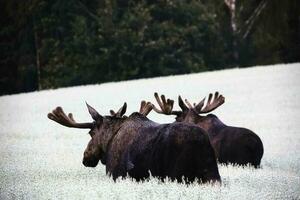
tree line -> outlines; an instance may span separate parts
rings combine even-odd
[[[1,25],[0,36],[0,94],[6,94],[69,86],[149,77],[198,72],[218,69],[300,61],[300,5],[298,0],[283,1],[279,0],[257,0],[253,1],[241,0],[97,0],[33,0],[29,1],[3,0],[0,4]]]

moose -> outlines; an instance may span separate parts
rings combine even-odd
[[[126,102],[117,112],[110,111],[111,115],[103,116],[98,113],[94,108],[87,104],[88,111],[94,122],[84,123],[77,123],[74,119],[71,113],[66,115],[62,108],[58,107],[48,114],[48,118],[64,126],[72,128],[77,128],[90,129],[89,133],[91,138],[84,152],[83,161],[83,165],[87,167],[96,167],[99,161],[106,166],[106,173],[111,176],[115,180],[119,177],[125,177],[128,175],[138,181],[146,179],[150,177],[150,172],[153,177],[157,177],[163,181],[167,177],[174,181],[190,183],[196,180],[203,183],[210,182],[220,182],[221,180],[214,152],[207,135],[204,130],[195,125],[178,122],[167,124],[159,124],[150,120],[146,117],[153,107],[151,103],[142,101],[139,112],[135,112],[128,116],[124,116],[127,106]]]
[[[215,114],[202,115],[202,114],[209,113],[217,108],[225,102],[225,98],[216,91],[214,95],[210,93],[206,105],[204,106],[205,102],[205,98],[201,100],[198,104],[194,103],[193,105],[185,98],[185,104],[179,94],[178,101],[181,110],[175,111],[173,110],[174,100],[168,99],[162,94],[160,99],[158,93],[153,94],[160,108],[159,110],[154,104],[153,106],[153,110],[158,113],[168,115],[175,115],[176,122],[183,122],[193,124],[199,126],[207,132],[211,143],[214,149],[218,162],[227,164],[229,163],[241,165],[245,165],[249,164],[257,168],[259,167],[264,152],[262,140],[255,133],[248,129],[239,127],[228,126],[221,121]]]

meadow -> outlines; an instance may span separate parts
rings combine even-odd
[[[296,63],[227,70],[175,76],[82,86],[13,95],[0,96],[0,199],[300,199],[300,64]],[[179,94],[193,102],[197,102],[210,93],[218,91],[226,97],[225,103],[213,112],[227,125],[247,127],[257,133],[263,141],[264,151],[260,170],[249,167],[229,166],[218,165],[222,179],[222,185],[200,185],[196,183],[188,185],[167,181],[161,182],[154,177],[147,181],[138,183],[129,178],[119,179],[115,182],[105,174],[105,166],[100,164],[95,168],[87,168],[82,165],[83,152],[90,138],[86,130],[70,129],[59,125],[47,119],[47,113],[59,105],[63,107],[66,112],[72,112],[78,122],[91,121],[85,105],[86,101],[104,115],[108,115],[110,109],[117,109],[126,101],[128,105],[127,114],[138,111],[141,100],[156,102],[152,93],[158,92],[176,100]],[[151,112],[148,116],[151,120],[163,123],[174,122],[174,117],[161,115]]]

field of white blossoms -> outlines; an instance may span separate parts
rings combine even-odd
[[[300,64],[291,64],[237,69],[149,79],[66,88],[0,97],[0,199],[300,199]],[[102,114],[108,114],[110,109],[117,109],[126,101],[128,105],[127,115],[138,110],[141,99],[154,102],[153,93],[157,91],[177,100],[178,93],[196,103],[211,92],[218,91],[225,96],[226,102],[213,112],[227,125],[247,127],[257,133],[262,139],[265,150],[260,169],[254,169],[250,167],[225,166],[219,165],[220,174],[222,178],[222,186],[192,184],[186,185],[168,181],[163,183],[152,177],[149,181],[137,183],[129,178],[115,182],[105,174],[105,167],[100,164],[95,168],[85,168],[81,163],[84,150],[90,138],[86,130],[70,129],[59,125],[47,119],[47,113],[60,104],[66,112],[72,112],[76,121],[91,121],[90,117],[85,106],[85,100]],[[147,116],[152,120],[163,123],[174,121],[174,116],[163,116],[152,112]]]

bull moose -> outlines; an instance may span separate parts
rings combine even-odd
[[[192,104],[185,98],[185,104],[179,94],[178,100],[179,106],[182,109],[178,111],[173,111],[173,107],[174,101],[170,99],[166,99],[164,95],[161,95],[161,100],[156,92],[154,95],[156,100],[160,108],[159,110],[154,104],[152,109],[159,113],[169,115],[176,115],[176,122],[183,122],[197,125],[205,130],[209,134],[209,138],[219,162],[227,164],[230,163],[241,165],[250,164],[256,168],[259,167],[263,154],[263,144],[260,138],[255,133],[248,129],[239,127],[228,126],[221,121],[216,115],[211,114],[205,115],[200,115],[203,114],[208,113],[214,110],[225,102],[225,98],[216,91],[214,95],[210,93],[205,107],[205,98],[201,100],[198,104]]]
[[[106,165],[106,173],[112,176],[115,181],[119,177],[124,177],[128,175],[138,181],[146,179],[151,175],[162,180],[167,177],[178,182],[186,181],[188,183],[197,180],[200,182],[220,182],[220,177],[214,152],[207,135],[204,130],[194,125],[183,123],[159,124],[152,121],[146,117],[153,107],[151,103],[143,101],[139,112],[135,112],[128,116],[124,116],[126,109],[126,103],[120,108],[118,112],[110,111],[111,115],[105,116],[100,115],[96,110],[87,104],[88,110],[93,120],[91,123],[77,123],[74,119],[72,114],[66,115],[60,106],[48,114],[48,118],[64,126],[75,128],[83,128],[90,129],[89,133],[91,138],[84,152],[83,165],[87,167],[96,167],[100,159],[102,164]]]

